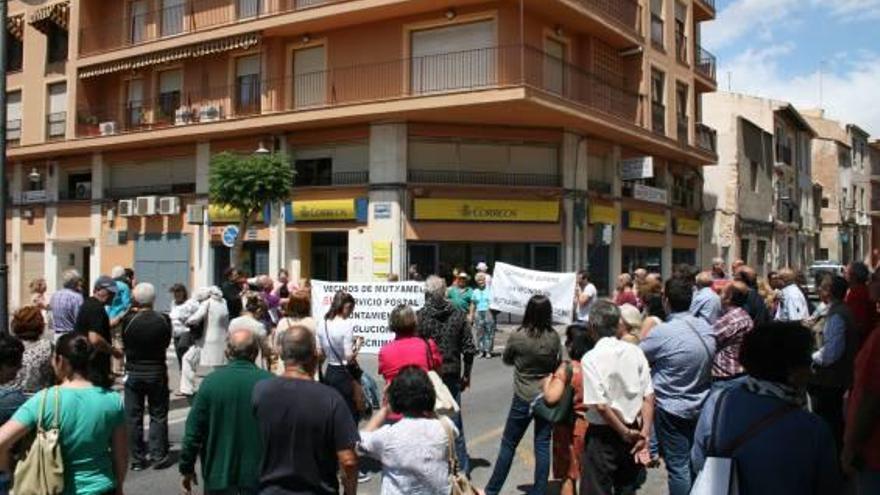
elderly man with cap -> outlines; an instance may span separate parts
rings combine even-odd
[[[112,301],[118,290],[117,282],[107,276],[100,276],[95,283],[92,296],[86,299],[80,308],[74,327],[74,331],[86,335],[96,350],[96,354],[93,358],[90,380],[96,385],[107,388],[111,386],[113,381],[111,373],[111,356],[121,360],[124,356],[123,351],[112,346],[110,319],[104,307]]]

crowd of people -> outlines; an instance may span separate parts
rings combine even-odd
[[[222,284],[188,292],[183,284],[172,285],[170,308],[155,308],[156,288],[121,266],[96,279],[87,297],[80,274],[70,269],[62,275],[62,288],[47,299],[44,281],[33,282],[31,303],[14,312],[9,332],[0,335],[0,495],[13,487],[13,466],[27,450],[21,445],[39,425],[57,423],[64,466],[64,494],[121,494],[127,472],[178,465],[182,491],[229,494],[276,493],[354,494],[369,477],[362,459],[373,458],[382,465],[382,494],[447,494],[472,472],[460,399],[471,383],[475,358],[496,358],[492,282],[487,263],[479,263],[472,274],[456,269],[450,286],[438,275],[425,278],[425,304],[418,309],[403,305],[390,312],[388,327],[395,337],[378,351],[378,372],[384,382],[384,394],[357,362],[362,343],[351,321],[357,301],[351,294],[337,291],[326,314],[313,315],[308,281],[291,281],[286,272],[252,277],[230,267]],[[500,358],[512,369],[512,395],[486,495],[502,494],[518,447],[530,424],[534,430],[534,479],[529,494],[545,494],[551,478],[559,480],[562,493],[634,493],[645,483],[647,468],[665,468],[670,495],[689,495],[708,458],[734,458],[740,493],[809,494],[880,493],[880,331],[873,331],[878,320],[880,272],[856,261],[842,275],[826,274],[817,281],[818,304],[811,300],[801,276],[787,268],[760,278],[754,269],[737,260],[729,269],[718,259],[707,271],[680,265],[668,280],[642,269],[619,275],[614,293],[602,298],[584,270],[578,273],[572,303],[573,321],[560,336],[550,298],[537,294],[529,300],[520,326],[507,337]],[[178,462],[169,455],[168,413],[173,394],[190,403]],[[167,350],[173,349],[180,371],[180,383],[169,383]]]

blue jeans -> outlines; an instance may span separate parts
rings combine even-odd
[[[693,443],[695,430],[698,418],[686,419],[669,413],[658,407],[655,411],[655,419],[654,426],[659,445],[668,473],[668,487],[669,495],[689,495],[692,483],[692,475],[690,465],[690,454]]]
[[[461,411],[451,418],[459,432],[455,442],[456,453],[459,463],[459,468],[460,472],[465,473],[469,478],[470,474],[470,463],[469,456],[467,451],[465,435]],[[449,390],[455,401],[461,406],[461,387],[460,380],[454,377],[443,377],[443,381]]]
[[[530,404],[514,395],[503,433],[498,457],[488,484],[485,489],[486,495],[496,495],[500,493],[509,472],[517,447],[533,418],[535,422],[534,435],[535,464],[534,483],[528,494],[533,495],[542,495],[546,492],[550,468],[550,447],[552,424],[538,417],[533,417],[530,411]]]
[[[477,336],[477,343],[478,351],[491,354],[494,348],[495,326],[495,321],[492,315],[489,311],[477,311],[475,317],[475,328]]]

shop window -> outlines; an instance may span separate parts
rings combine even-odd
[[[7,45],[6,50],[7,60],[7,64],[6,68],[7,72],[17,72],[22,70],[23,62],[23,44],[22,40],[13,35],[7,30]]]
[[[643,268],[650,273],[662,273],[662,248],[624,246],[622,250],[622,262],[623,272],[632,273],[639,268]]]
[[[311,158],[309,159],[297,159],[294,163],[294,167],[296,172],[295,179],[295,186],[328,186],[333,184],[333,162],[332,158]]]
[[[692,266],[696,266],[696,251],[693,249],[673,249],[672,254],[672,260],[673,266],[684,265]]]
[[[68,58],[68,31],[60,27],[54,23],[49,23],[47,30],[47,63],[65,62]]]

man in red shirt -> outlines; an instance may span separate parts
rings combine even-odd
[[[864,342],[868,335],[874,327],[876,311],[874,305],[871,300],[867,284],[869,276],[869,271],[867,266],[862,262],[857,261],[850,264],[845,275],[849,284],[849,289],[845,298],[845,302],[851,313],[860,337],[861,341]]]
[[[880,331],[873,331],[864,343],[855,363],[854,383],[850,394],[848,414],[841,459],[844,470],[849,474],[854,476],[858,495],[880,493]]]

